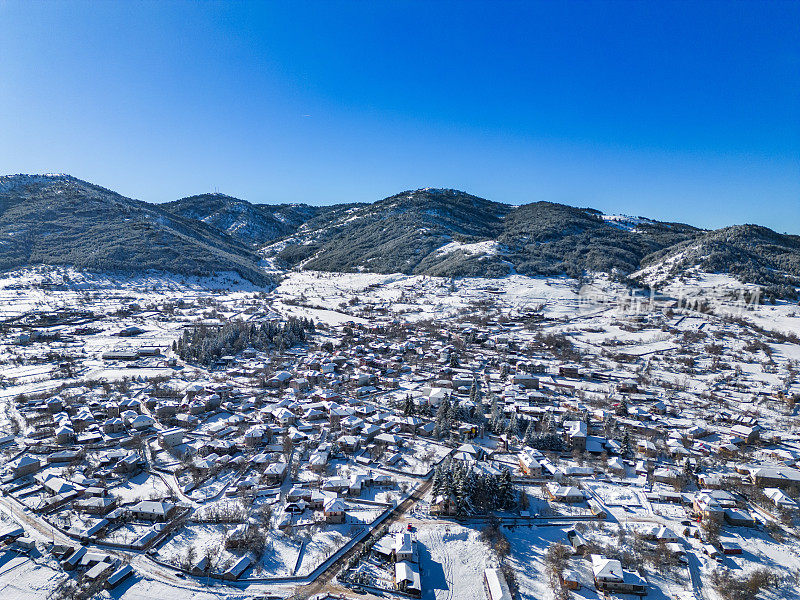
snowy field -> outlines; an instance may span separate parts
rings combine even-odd
[[[483,586],[483,570],[491,565],[488,546],[480,539],[480,530],[453,523],[446,525],[423,525],[418,529],[417,536],[419,544],[423,592],[423,600],[452,600],[481,597]]]

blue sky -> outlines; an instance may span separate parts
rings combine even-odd
[[[780,230],[800,234],[800,2],[332,2],[0,2],[0,172],[65,172],[152,203],[215,190],[257,202],[335,202],[376,200],[403,190],[429,186],[461,189],[493,200],[519,204],[542,199],[712,227],[754,221]]]

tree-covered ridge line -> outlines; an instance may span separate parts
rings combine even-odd
[[[274,276],[264,272],[263,258],[279,269],[300,268],[333,272],[401,273],[447,277],[564,276],[576,278],[605,272],[621,282],[650,284],[648,272],[657,272],[660,286],[695,270],[732,275],[741,281],[764,287],[764,297],[796,298],[800,280],[800,236],[783,234],[756,225],[739,225],[709,232],[685,224],[661,222],[641,217],[607,216],[593,209],[540,201],[517,206],[495,202],[456,190],[429,188],[405,191],[370,204],[348,203],[325,206],[283,204],[262,206],[220,194],[203,194],[160,205],[129,199],[102,187],[67,176],[0,176],[0,271],[42,264],[68,266],[91,271],[147,272],[152,270],[200,277],[233,272],[259,286],[274,285]]]

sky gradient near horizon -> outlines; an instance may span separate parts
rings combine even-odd
[[[426,187],[456,188],[496,201],[518,204],[546,200],[715,228],[736,223],[757,223],[800,235],[800,2],[333,2],[23,2],[0,0],[0,173],[64,172],[145,201],[160,202],[214,190],[256,202],[370,202],[404,190]]]

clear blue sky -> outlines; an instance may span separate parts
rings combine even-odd
[[[0,173],[66,172],[142,200],[161,202],[214,189],[255,202],[309,202],[373,201],[403,190],[429,186],[457,188],[498,201],[514,203],[547,200],[715,227],[740,222],[753,222],[800,234],[800,2],[404,2],[66,2],[0,2]]]

